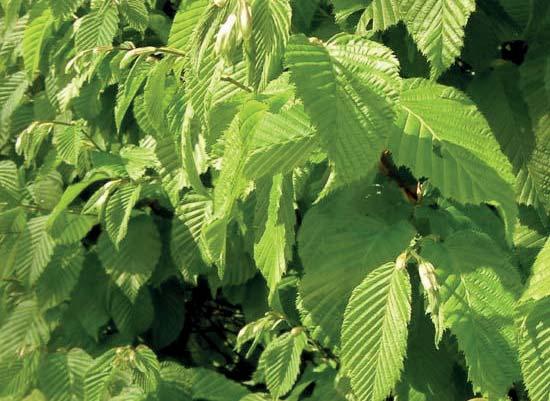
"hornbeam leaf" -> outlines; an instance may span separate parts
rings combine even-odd
[[[292,37],[286,51],[286,64],[290,69],[293,81],[297,88],[297,95],[303,100],[305,109],[321,136],[323,145],[335,167],[336,174],[343,182],[351,182],[366,176],[373,168],[384,146],[386,135],[395,116],[394,107],[397,101],[401,83],[398,72],[398,61],[389,49],[375,42],[351,35],[341,34],[333,38],[325,44],[299,35]]]
[[[388,145],[397,164],[408,166],[416,177],[425,177],[439,189],[443,195],[464,203],[494,203],[501,211],[506,225],[507,237],[510,242],[517,215],[513,186],[515,182],[510,162],[502,152],[486,121],[471,101],[458,90],[421,79],[405,80],[400,100],[400,112],[397,122],[398,129],[393,130]]]
[[[135,301],[140,289],[151,276],[160,256],[161,248],[159,233],[152,219],[148,216],[142,215],[131,220],[128,226],[128,233],[125,238],[121,241],[117,250],[106,234],[102,234],[99,240],[98,247],[98,254],[101,261],[106,270],[128,298],[133,302]]]
[[[388,263],[373,270],[353,292],[345,312],[342,330],[342,361],[344,370],[351,378],[352,387],[356,396],[365,401],[381,401],[387,398],[399,379],[403,368],[407,345],[408,325],[411,313],[411,288],[407,271],[396,267],[395,263]]]
[[[464,352],[468,368],[469,378],[474,385],[474,389],[495,398],[503,397],[519,375],[516,345],[517,334],[514,326],[514,309],[518,293],[519,276],[503,253],[487,235],[474,231],[467,230],[457,232],[446,238],[443,244],[427,241],[422,250],[422,256],[431,262],[435,267],[440,290],[441,306],[445,324],[457,338],[459,348]]]
[[[476,4],[474,0],[401,0],[401,13],[407,27],[422,53],[428,58],[431,68],[431,75],[434,80],[441,75],[454,61],[460,54],[464,39],[464,28],[470,16],[474,11]]]
[[[307,337],[304,332],[299,330],[296,333],[294,328],[292,332],[286,333],[271,342],[262,353],[259,364],[265,373],[267,387],[275,400],[282,396],[286,395],[292,388],[299,374],[300,358],[303,351],[307,343]]]

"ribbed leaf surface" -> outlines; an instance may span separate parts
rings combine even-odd
[[[301,355],[307,343],[307,337],[303,331],[295,335],[291,333],[285,333],[271,342],[262,353],[259,363],[265,374],[267,387],[275,400],[282,396],[286,395],[292,388],[299,374],[300,360]]]
[[[501,209],[510,241],[517,214],[513,186],[515,181],[510,163],[502,152],[487,123],[471,101],[458,90],[429,82],[421,79],[406,80],[400,102],[401,111],[397,123],[399,130],[394,130],[388,144],[397,164],[403,164],[410,168],[416,177],[425,177],[440,190],[443,195],[465,203],[494,203]]]
[[[251,147],[244,173],[251,178],[257,178],[265,176],[273,176],[280,173],[286,174],[307,161],[311,154],[319,145],[315,130],[311,125],[308,117],[303,110],[302,106],[298,105],[277,114],[267,113],[260,123],[255,127],[250,146]]]
[[[273,177],[273,179],[267,178],[258,184],[257,193],[256,219],[259,225],[256,241],[254,245],[254,258],[258,267],[266,280],[270,293],[273,294],[277,285],[286,271],[287,263],[292,257],[292,247],[294,240],[294,233],[295,217],[293,201],[294,194],[290,178],[279,174]]]
[[[199,246],[204,225],[211,215],[212,204],[211,200],[202,196],[194,194],[189,194],[183,198],[181,203],[176,210],[176,217],[173,221],[172,226],[170,249],[172,257],[178,269],[189,273],[198,273],[202,258]]]
[[[192,37],[198,23],[210,2],[207,0],[185,0],[182,1],[172,24],[168,41],[168,46],[182,50],[187,50],[187,46]]]
[[[71,351],[54,353],[47,356],[41,367],[38,378],[40,388],[49,401],[74,401],[82,399],[84,390],[83,386],[86,371],[94,360],[85,351],[78,349],[72,349]]]
[[[250,83],[256,88],[262,89],[266,87],[273,74],[281,70],[283,54],[290,35],[291,16],[292,14],[289,0],[270,1],[272,0],[254,0],[251,7],[252,23],[252,34],[250,46],[251,58],[249,68],[250,78]]]
[[[120,243],[125,237],[127,233],[129,220],[130,220],[132,210],[139,199],[141,191],[141,185],[130,183],[122,186],[108,199],[105,212],[105,219],[107,232],[115,247],[118,247]]]
[[[329,201],[312,209],[305,216],[298,238],[298,248],[305,272],[300,289],[305,309],[310,312],[313,322],[323,330],[329,338],[331,346],[339,343],[341,326],[345,308],[352,291],[372,269],[395,259],[409,244],[414,235],[414,228],[405,220],[387,220],[364,215],[354,210],[351,201],[336,203]],[[339,209],[344,213],[333,213]],[[370,194],[369,198],[377,198]]]
[[[98,255],[103,265],[107,271],[129,299],[133,302],[136,298],[140,289],[150,277],[159,259],[161,247],[159,233],[152,219],[148,216],[140,216],[130,221],[127,236],[121,241],[117,250],[105,233],[100,237],[98,248]]]
[[[530,400],[535,401],[546,401],[550,392],[550,298],[546,298],[538,302],[525,318],[521,322],[519,338],[519,351],[520,359],[523,375],[527,388]]]
[[[389,395],[400,377],[406,352],[408,328],[411,312],[411,288],[407,271],[396,268],[395,263],[388,263],[373,270],[353,292],[346,308],[342,330],[342,351],[341,356],[344,370],[351,378],[352,387],[356,396],[365,401],[382,401]]]
[[[522,296],[522,301],[527,301],[531,299],[540,300],[550,296],[550,239],[548,239],[534,262],[528,282],[526,285],[526,289]]]
[[[377,43],[349,35],[342,34],[337,36],[326,44],[312,41],[301,35],[292,37],[286,51],[286,63],[291,71],[293,81],[297,88],[297,94],[303,100],[305,109],[320,134],[330,159],[334,162],[336,174],[343,181],[350,182],[365,176],[373,167],[383,148],[386,134],[394,118],[394,106],[397,100],[400,84],[397,60],[389,49]]]
[[[31,13],[32,18],[26,27],[22,42],[23,56],[27,76],[32,80],[39,67],[41,50],[43,41],[47,34],[49,26],[52,22],[52,17],[50,9],[39,4]]]
[[[106,6],[99,10],[93,11],[86,15],[80,20],[80,24],[76,32],[75,39],[76,47],[77,51],[82,51],[103,46],[110,46],[118,29],[119,17],[117,7],[111,6]]]
[[[518,289],[519,277],[502,252],[486,235],[472,231],[459,231],[447,238],[444,243],[428,243],[424,246],[422,255],[435,265],[440,290],[443,316],[445,324],[457,338],[459,347],[465,354],[470,379],[477,390],[496,398],[504,396],[519,375],[514,324],[514,310]]]
[[[448,68],[460,54],[464,38],[464,29],[469,17],[476,7],[475,0],[401,0],[401,11],[403,18],[419,49],[430,61],[432,78],[436,78]]]

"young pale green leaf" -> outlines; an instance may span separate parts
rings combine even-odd
[[[244,175],[245,162],[250,150],[250,142],[255,128],[260,122],[266,113],[267,105],[256,101],[250,101],[245,104],[236,116],[225,134],[224,141],[224,152],[221,172],[214,190],[214,198],[213,219],[206,227],[203,233],[211,259],[218,264],[218,268],[223,270],[225,262],[227,226],[232,215],[235,203],[245,191],[248,181]]]
[[[189,43],[192,39],[199,22],[211,2],[210,0],[185,0],[180,3],[180,6],[172,24],[168,41],[168,46],[182,50],[186,50]]]
[[[433,79],[437,78],[449,67],[460,54],[464,38],[464,28],[471,14],[475,11],[476,5],[475,0],[401,0],[401,13],[407,27],[421,52],[428,58],[431,68],[431,75]]]
[[[252,34],[247,47],[247,55],[249,58],[249,82],[253,87],[261,90],[265,88],[270,80],[274,75],[282,70],[283,53],[289,39],[290,33],[291,18],[292,14],[289,0],[274,1],[266,0],[254,0],[251,5],[252,25]],[[245,10],[238,10],[242,13]]]
[[[40,62],[40,58],[43,42],[48,33],[50,25],[52,24],[53,20],[50,9],[44,6],[44,3],[39,3],[31,12],[31,19],[25,30],[22,43],[23,51],[23,56],[26,72],[29,79],[33,80],[39,67]]]
[[[254,259],[266,281],[272,297],[281,279],[287,268],[287,263],[292,257],[292,247],[294,240],[294,233],[295,217],[293,201],[294,192],[290,178],[279,174],[272,178],[267,178],[257,184],[257,192],[256,219],[260,228],[257,232],[257,237],[254,246]]]
[[[299,329],[294,334],[294,328],[293,331],[282,335],[271,342],[262,353],[259,363],[265,374],[267,387],[275,400],[282,396],[286,395],[292,388],[298,376],[302,352],[307,344],[307,337],[305,333]]]
[[[440,285],[441,306],[445,324],[457,338],[459,347],[464,352],[468,368],[469,378],[473,382],[475,390],[496,398],[504,396],[512,384],[519,377],[519,366],[517,358],[516,342],[517,334],[514,327],[514,309],[518,293],[519,277],[503,253],[487,235],[468,230],[455,232],[442,243],[427,242],[423,248],[422,256],[432,262],[436,269],[437,279]]]
[[[60,126],[55,128],[53,136],[53,144],[57,151],[60,158],[67,163],[76,166],[77,164],[84,140],[84,138],[80,127],[72,125],[70,126]]]
[[[101,235],[98,245],[98,254],[101,261],[106,270],[128,298],[133,302],[136,298],[140,289],[150,277],[160,257],[161,247],[159,233],[151,217],[143,215],[131,220],[128,226],[128,232],[125,238],[120,242],[117,250],[106,234]]]
[[[120,3],[120,7],[121,13],[128,22],[130,26],[140,32],[144,32],[148,25],[149,16],[147,8],[143,0],[122,0]]]
[[[78,21],[75,37],[76,50],[80,52],[104,46],[111,46],[118,29],[119,19],[118,8],[113,6],[108,6],[98,10],[93,11],[87,14]]]
[[[127,233],[128,225],[131,215],[133,209],[139,199],[141,191],[141,185],[130,183],[121,186],[117,190],[108,200],[106,206],[104,220],[105,218],[107,233],[117,249],[122,240],[124,239]]]
[[[117,97],[117,102],[115,108],[115,120],[117,128],[120,131],[123,120],[134,98],[144,82],[150,70],[151,66],[144,58],[139,57],[132,67],[124,83],[119,90]]]
[[[198,274],[201,270],[202,258],[200,244],[202,231],[212,212],[212,201],[208,198],[195,194],[188,194],[184,198],[176,210],[176,218],[173,220],[172,225],[170,248],[171,255],[178,269],[183,272],[187,272],[187,275]]]
[[[515,181],[510,163],[501,150],[485,119],[470,100],[458,90],[420,79],[405,80],[400,100],[400,112],[397,122],[398,129],[393,129],[388,145],[397,164],[408,166],[416,177],[425,177],[439,189],[443,195],[464,203],[494,203],[501,210],[507,231],[507,237],[510,243],[517,213],[513,188]]]
[[[397,101],[401,83],[398,72],[398,61],[389,49],[377,43],[351,35],[342,34],[333,38],[326,44],[300,35],[292,37],[286,51],[286,63],[290,69],[293,81],[297,88],[297,94],[303,100],[305,109],[321,136],[323,145],[335,167],[336,174],[343,182],[351,182],[366,176],[373,168],[383,149],[386,136],[395,116],[394,107]]]
[[[530,312],[526,316],[522,317],[519,335],[519,356],[524,379],[526,384],[530,400],[535,401],[546,401],[550,392],[550,348],[547,346],[550,341],[550,298],[547,297],[536,303]]]
[[[48,216],[41,216],[33,218],[28,221],[26,231],[22,239],[23,243],[21,252],[16,263],[17,274],[26,282],[31,285],[36,283],[49,263],[54,252],[55,242],[47,232],[46,227]]]
[[[350,376],[354,393],[361,399],[367,401],[382,401],[390,394],[400,377],[406,352],[408,328],[411,312],[411,288],[407,271],[396,267],[395,263],[388,263],[371,271],[364,280],[353,292],[346,308],[342,330],[342,362],[344,371]]]
[[[277,114],[267,113],[259,124],[255,127],[251,142],[251,149],[245,167],[245,175],[251,178],[259,178],[265,176],[274,176],[280,173],[285,174],[289,173],[307,161],[314,150],[319,147],[317,134],[300,104],[291,108],[284,110]]]

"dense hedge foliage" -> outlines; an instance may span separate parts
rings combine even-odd
[[[550,1],[539,0],[0,0],[0,401],[56,401],[260,401],[264,400],[355,401],[465,401],[469,399],[549,401],[550,389]]]

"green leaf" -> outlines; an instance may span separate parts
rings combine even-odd
[[[105,218],[107,233],[117,249],[122,240],[126,237],[128,226],[132,211],[140,197],[141,191],[141,185],[130,183],[121,186],[116,191],[107,201]]]
[[[74,12],[81,6],[84,0],[67,0],[61,1],[53,0],[49,0],[50,8],[54,17],[57,19],[69,19]]]
[[[80,153],[84,140],[80,127],[76,126],[61,126],[54,129],[53,140],[53,144],[55,147],[60,158],[67,163],[75,166],[77,165]]]
[[[547,111],[550,106],[550,87],[548,87],[550,66],[550,59],[546,50],[550,39],[536,41],[529,50],[524,63],[520,66],[520,85],[527,104],[535,138],[528,165],[530,174],[530,179],[524,177],[526,190],[533,186],[546,210],[550,210],[550,170],[548,163],[550,156],[550,117]]]
[[[527,283],[526,288],[522,296],[521,301],[524,302],[531,300],[540,300],[546,297],[550,296],[550,269],[547,267],[550,266],[550,239],[548,239],[536,259],[533,265],[531,274]]]
[[[44,270],[50,261],[54,252],[55,242],[48,233],[46,229],[46,224],[48,216],[34,217],[28,221],[24,237],[22,238],[23,244],[22,255],[20,255],[17,264],[17,273],[22,277],[25,282],[31,285],[35,284],[42,274]]]
[[[437,78],[449,67],[460,54],[464,38],[464,28],[471,14],[476,8],[475,0],[461,0],[457,2],[453,0],[401,0],[401,13],[407,27],[421,52],[428,58],[431,68],[431,75],[433,79]]]
[[[538,302],[526,316],[522,318],[521,323],[519,337],[519,355],[524,379],[529,395],[529,399],[533,401],[546,401],[550,392],[550,351],[548,345],[550,338],[550,298],[547,297]]]
[[[192,394],[194,400],[203,399],[209,401],[220,401],[239,400],[249,394],[247,389],[242,385],[228,379],[224,376],[214,371],[202,368],[195,368],[190,370],[192,386]]]
[[[161,250],[160,237],[159,233],[151,217],[143,215],[131,220],[128,226],[128,233],[124,239],[119,243],[118,250],[105,234],[101,235],[98,245],[98,254],[101,261],[106,270],[128,298],[134,303],[140,289],[147,281],[150,277],[159,259]]]
[[[93,11],[87,14],[78,21],[78,27],[76,31],[75,38],[76,50],[79,52],[99,47],[111,45],[118,29],[119,19],[118,11],[117,7],[107,6],[99,10]]]
[[[144,58],[139,57],[132,67],[123,85],[122,84],[117,95],[117,100],[115,108],[115,122],[119,132],[121,129],[122,121],[124,118],[128,109],[145,80],[150,70],[151,66]]]
[[[107,179],[108,175],[100,172],[92,174],[86,179],[70,186],[66,189],[61,198],[55,207],[51,212],[47,222],[47,226],[48,230],[52,230],[57,221],[62,214],[68,207],[80,194],[83,191],[88,187],[99,181]]]
[[[0,362],[9,358],[13,360],[15,355],[19,353],[31,350],[35,350],[47,343],[50,337],[50,328],[40,312],[40,307],[34,299],[21,301],[15,308],[5,319],[0,329]]]
[[[214,189],[214,220],[210,222],[203,232],[211,259],[218,264],[219,269],[223,269],[225,262],[227,228],[236,202],[244,192],[248,181],[243,174],[246,160],[250,147],[250,142],[255,128],[266,113],[267,105],[256,101],[250,101],[245,104],[236,116],[224,136],[224,143],[225,147],[222,164],[222,169],[217,184]]]
[[[37,300],[43,308],[50,308],[58,305],[65,301],[70,299],[70,295],[78,280],[84,261],[83,248],[79,245],[74,245],[69,247],[58,247],[51,260],[38,280],[36,284],[36,288]]]
[[[105,396],[109,395],[108,389],[113,372],[116,355],[116,349],[113,348],[97,358],[86,372],[84,382],[84,399],[87,401],[102,401]]]
[[[145,286],[138,293],[134,301],[125,295],[120,288],[115,287],[110,290],[108,304],[109,312],[118,330],[125,335],[131,338],[140,335],[150,328],[154,318],[154,308],[150,292]]]
[[[395,260],[408,246],[415,233],[414,228],[398,214],[394,211],[402,207],[383,195],[363,192],[363,196],[356,195],[351,199],[346,196],[329,199],[307,212],[298,236],[298,249],[304,268],[304,276],[301,283],[300,292],[303,298],[303,305],[310,314],[313,322],[321,328],[328,337],[328,343],[333,346],[338,344],[345,308],[352,291],[364,278],[369,272],[383,264]],[[395,218],[387,219],[376,215],[384,212],[378,207],[371,205],[369,216],[365,216],[360,210],[354,210],[356,203],[369,198],[375,200],[380,197],[379,203],[387,205],[395,214]],[[335,210],[342,211],[334,214]]]
[[[210,3],[210,0],[185,0],[182,1],[172,24],[168,41],[168,46],[182,50],[187,50],[188,45],[192,39],[194,33],[197,29],[198,24]]]
[[[274,2],[269,0],[254,0],[251,5],[252,25],[252,34],[248,48],[249,66],[249,81],[252,86],[261,90],[265,88],[270,80],[274,75],[282,70],[283,53],[289,38],[292,13],[289,0],[283,0]]]
[[[4,359],[0,361],[0,397],[20,397],[27,393],[32,386],[39,371],[39,367],[41,356],[41,352],[32,352],[22,357],[10,358]],[[11,401],[12,398],[7,399]]]
[[[38,377],[39,387],[49,401],[70,401],[83,399],[83,387],[85,375],[93,360],[86,352],[80,349],[73,349],[67,352],[56,352],[47,356],[41,366]]]
[[[345,312],[342,330],[342,362],[344,371],[351,377],[352,388],[357,396],[366,401],[382,401],[389,395],[400,377],[406,352],[408,328],[411,312],[411,288],[407,271],[396,268],[395,263],[388,263],[371,271],[364,280],[353,292]]]
[[[22,43],[24,64],[27,75],[30,80],[33,80],[39,68],[40,60],[40,56],[44,39],[47,37],[50,25],[52,24],[53,20],[50,9],[39,3],[31,12],[31,19],[25,30]]]
[[[259,365],[264,370],[267,387],[275,400],[282,396],[286,395],[292,388],[298,376],[302,351],[303,351],[307,343],[307,335],[299,329],[296,334],[294,332],[281,335],[270,343],[263,352],[260,358]]]
[[[171,255],[178,269],[183,272],[187,272],[188,275],[196,274],[201,272],[202,257],[200,248],[201,236],[206,223],[211,215],[212,201],[208,198],[192,193],[185,196],[176,210],[176,218],[173,220],[172,225],[170,248]]]
[[[350,182],[366,176],[373,168],[383,149],[386,135],[395,115],[394,107],[397,101],[400,85],[397,60],[389,49],[377,43],[354,36],[342,34],[335,37],[325,44],[308,39],[302,35],[292,37],[286,51],[286,63],[290,69],[293,81],[297,88],[297,94],[304,102],[305,109],[321,136],[323,145],[335,167],[336,174],[343,182]]]
[[[290,179],[279,174],[272,178],[267,178],[258,184],[257,193],[256,219],[258,222],[259,228],[254,246],[254,258],[259,269],[266,280],[270,293],[270,298],[274,293],[276,288],[287,268],[287,263],[292,257],[292,246],[294,242],[294,232],[295,218],[293,200],[294,193]]]
[[[127,21],[130,26],[140,32],[144,32],[148,25],[149,17],[147,8],[143,0],[123,0],[120,4],[122,14]]]
[[[245,167],[245,175],[251,178],[259,178],[265,176],[273,176],[281,173],[285,174],[290,172],[307,161],[311,155],[319,146],[317,134],[300,104],[276,114],[267,113],[259,124],[255,127],[251,141],[249,155]]]
[[[197,127],[194,123],[194,113],[192,105],[187,105],[184,116],[181,132],[181,151],[183,167],[188,181],[193,189],[199,194],[205,196],[209,196],[209,195],[201,181],[199,170],[195,156],[195,150],[198,139],[196,133],[196,131],[192,129]]]
[[[366,8],[358,23],[357,32],[360,34],[371,32],[382,31],[398,23],[401,19],[401,0],[373,0]]]
[[[419,79],[405,80],[400,102],[400,114],[397,121],[398,130],[393,130],[388,146],[397,164],[408,166],[416,177],[425,177],[446,196],[463,203],[492,203],[499,207],[506,225],[507,237],[510,242],[517,215],[513,186],[515,181],[510,163],[501,150],[486,121],[469,99],[458,90]]]
[[[8,160],[0,161],[0,205],[3,209],[4,206],[17,206],[22,196],[22,183],[18,172],[17,165],[13,162]]]
[[[427,242],[422,248],[422,256],[427,259],[435,266],[437,278],[440,288],[441,307],[445,324],[457,338],[459,347],[464,353],[468,367],[468,376],[474,385],[474,389],[495,398],[504,396],[519,375],[516,345],[517,334],[514,327],[514,307],[517,299],[519,278],[516,272],[502,252],[487,235],[467,230],[457,232],[446,238],[444,243]]]

